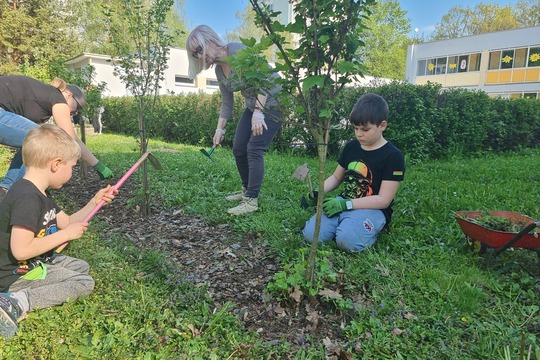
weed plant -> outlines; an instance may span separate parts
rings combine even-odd
[[[332,244],[320,246],[320,280],[330,282],[338,272],[348,284],[335,311],[343,311],[343,347],[356,358],[375,359],[515,359],[523,358],[540,359],[540,309],[539,260],[534,252],[521,248],[509,249],[496,258],[472,250],[454,218],[454,212],[461,210],[504,210],[518,212],[539,220],[540,149],[497,155],[488,153],[476,158],[452,157],[448,160],[409,164],[395,201],[393,222],[390,231],[383,233],[373,248],[358,254],[342,253]],[[11,359],[43,358],[171,359],[280,358],[316,359],[325,358],[324,344],[314,341],[308,347],[292,351],[292,345],[281,341],[269,348],[255,333],[248,333],[227,309],[231,304],[216,310],[204,292],[181,275],[171,276],[161,254],[136,251],[121,234],[108,233],[96,217],[87,236],[65,250],[89,261],[97,286],[88,298],[59,307],[34,311],[22,322],[18,335],[8,341],[0,340],[0,358]],[[248,216],[232,217],[225,212],[229,204],[222,198],[231,192],[239,190],[240,184],[230,148],[217,148],[213,154],[214,161],[205,158],[196,147],[152,141],[149,146],[164,168],[159,172],[150,171],[150,191],[164,206],[180,208],[187,213],[203,217],[210,226],[227,222],[239,237],[247,233],[253,233],[279,261],[283,271],[277,274],[268,290],[277,298],[283,295],[283,288],[298,283],[306,248],[300,230],[312,213],[299,207],[300,197],[309,191],[306,184],[292,178],[295,167],[308,162],[316,188],[317,159],[288,154],[269,152],[266,156],[266,176],[259,200],[260,210]],[[104,134],[87,138],[89,147],[118,174],[124,172],[138,157],[136,140],[126,137]],[[331,173],[337,164],[335,158],[328,158],[327,173]],[[1,159],[9,155],[5,148],[0,148]],[[2,160],[0,167],[3,173],[8,163]]]

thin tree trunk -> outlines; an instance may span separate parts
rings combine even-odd
[[[319,163],[319,167],[318,178],[319,182],[318,191],[318,195],[316,211],[316,219],[314,237],[312,242],[308,259],[308,267],[307,265],[305,280],[310,283],[310,286],[313,287],[316,279],[315,267],[319,236],[323,210],[324,188],[326,162],[328,146],[328,132],[327,129],[323,136],[315,136],[319,145],[317,146]]]
[[[148,216],[150,213],[148,190],[148,178],[147,163],[145,160],[142,164],[142,173],[143,193],[143,197],[141,206],[142,210],[143,216]],[[138,117],[140,136],[140,149],[141,157],[147,150],[147,141],[145,132],[144,113],[144,99],[142,96],[139,102],[139,108]]]

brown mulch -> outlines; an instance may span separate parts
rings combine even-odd
[[[181,208],[163,209],[157,206],[152,207],[151,214],[145,218],[138,210],[128,203],[128,199],[132,197],[138,180],[138,176],[132,176],[122,185],[121,190],[113,204],[103,207],[95,216],[101,220],[106,222],[109,232],[119,233],[142,250],[147,249],[158,250],[171,259],[188,278],[200,285],[206,285],[216,307],[220,307],[226,302],[237,304],[232,310],[248,330],[257,332],[270,343],[285,340],[299,347],[306,346],[310,338],[325,344],[329,354],[339,354],[339,343],[343,342],[341,335],[341,327],[343,323],[343,315],[333,307],[314,298],[308,299],[304,298],[297,302],[292,298],[288,301],[279,303],[272,299],[265,291],[266,286],[280,269],[277,261],[263,244],[263,240],[254,235],[247,235],[240,239],[231,230],[227,224],[209,225],[201,219],[184,213]],[[75,168],[72,179],[60,191],[79,206],[83,206],[105,183],[100,180],[92,169],[87,170],[86,176],[82,176],[83,170],[80,165]],[[120,176],[108,182],[114,184]],[[153,203],[160,200],[152,198]]]

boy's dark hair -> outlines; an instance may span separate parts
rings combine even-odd
[[[369,93],[362,96],[357,102],[350,113],[349,118],[350,123],[356,126],[360,125],[364,126],[370,123],[374,125],[379,126],[383,121],[388,119],[389,111],[388,105],[384,98],[376,94]]]

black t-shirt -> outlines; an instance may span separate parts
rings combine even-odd
[[[11,239],[11,230],[14,225],[22,226],[33,231],[35,236],[39,238],[55,233],[58,230],[56,217],[61,211],[53,199],[46,196],[39,191],[33,183],[25,179],[20,179],[10,189],[4,199],[0,203],[0,292],[5,292],[13,282],[30,271],[42,262],[46,262],[54,255],[54,249],[37,257],[24,261],[18,261],[13,257],[10,246],[10,241],[16,241],[16,239]]]
[[[405,169],[404,159],[400,150],[389,141],[383,146],[378,149],[367,151],[363,149],[357,140],[352,140],[346,144],[338,160],[339,165],[345,169],[345,176],[342,185],[342,190],[340,195],[344,198],[352,199],[379,194],[382,180],[397,181],[403,181]],[[392,212],[392,204],[387,208],[382,210],[385,216],[387,224],[390,224]]]
[[[38,124],[47,121],[52,115],[52,106],[58,103],[67,103],[60,90],[51,85],[46,84],[26,76],[13,75],[11,76],[0,76],[0,107],[7,111],[20,115]]]

